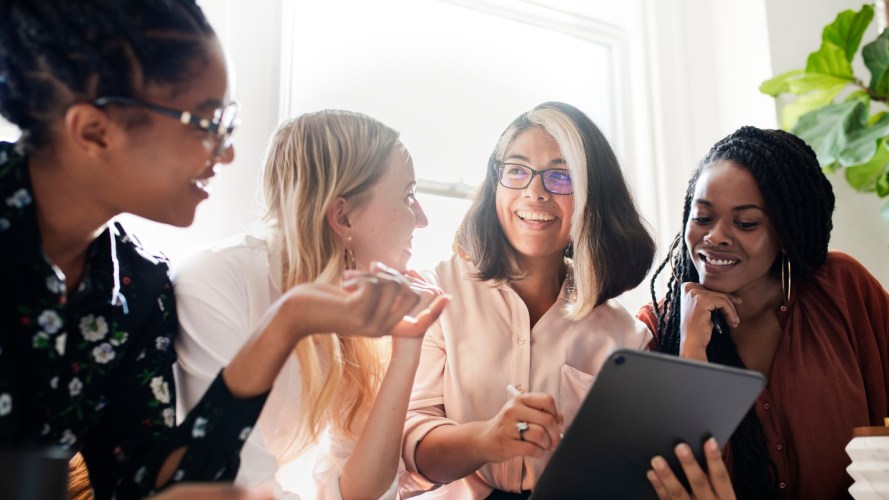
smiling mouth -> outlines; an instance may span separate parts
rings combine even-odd
[[[706,263],[717,266],[728,266],[736,264],[740,261],[736,259],[725,259],[711,258],[704,254],[699,254],[700,259]]]
[[[535,223],[540,223],[555,220],[556,217],[552,215],[540,212],[533,212],[521,210],[517,210],[516,214],[520,219],[526,222]]]

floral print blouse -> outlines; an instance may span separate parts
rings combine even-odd
[[[16,144],[0,143],[0,361],[0,449],[51,445],[84,454],[96,498],[141,498],[153,493],[157,472],[171,451],[184,446],[188,448],[170,482],[233,480],[239,465],[239,452],[259,414],[266,396],[243,400],[232,397],[220,374],[181,425],[176,426],[176,399],[172,368],[177,358],[172,344],[178,332],[174,297],[165,259],[147,252],[118,223],[110,224],[89,248],[87,267],[82,281],[75,292],[68,294],[62,273],[42,252],[34,198],[31,191],[27,157],[16,150]]]

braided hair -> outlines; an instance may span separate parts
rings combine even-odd
[[[105,96],[137,97],[147,84],[175,84],[187,80],[191,63],[204,52],[203,41],[215,34],[194,0],[0,0],[0,114],[22,130],[21,144],[28,152],[50,143],[50,127],[73,104]]]
[[[651,282],[651,292],[657,318],[657,350],[678,355],[680,339],[680,312],[681,285],[686,282],[700,282],[685,241],[685,228],[689,219],[695,187],[703,170],[716,161],[730,161],[749,170],[763,195],[766,211],[778,235],[791,267],[794,282],[805,280],[825,261],[832,227],[832,215],[835,200],[831,185],[822,171],[813,150],[796,136],[780,130],[764,130],[747,126],[740,129],[718,142],[700,163],[690,179],[684,203],[682,227],[665,259],[656,270]],[[750,499],[778,498],[774,468],[768,454],[762,424],[752,408],[744,418],[730,440],[732,453],[732,473],[739,498]],[[707,351],[708,360],[731,366],[744,367],[730,335],[717,335],[714,330]],[[667,291],[660,309],[655,294],[655,280],[669,263],[672,273],[667,282]],[[777,258],[770,271],[780,274],[781,258]],[[728,331],[727,324],[721,324],[722,331]],[[717,321],[725,323],[721,316]]]

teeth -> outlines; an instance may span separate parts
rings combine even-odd
[[[705,257],[708,262],[714,265],[720,265],[722,266],[727,265],[731,265],[737,263],[737,260],[733,259],[717,259],[706,257]]]
[[[200,189],[205,190],[208,188],[209,184],[209,179],[191,179],[191,184]]]
[[[537,212],[529,212],[520,210],[516,212],[519,217],[525,220],[538,221],[544,222],[553,220],[556,218],[553,216],[548,214]]]

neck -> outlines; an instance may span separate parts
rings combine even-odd
[[[65,273],[70,288],[78,282],[85,263],[87,249],[113,215],[102,209],[91,193],[99,186],[86,186],[73,174],[77,169],[65,168],[57,157],[45,152],[38,152],[30,156],[28,165],[36,207],[39,232],[43,250],[47,257]]]
[[[772,314],[784,301],[784,297],[780,279],[770,276],[763,277],[763,279],[751,284],[743,289],[737,291],[733,294],[742,299],[742,303],[736,306],[737,312],[742,323],[747,320],[759,317],[765,314]]]
[[[554,257],[530,258],[519,257],[519,267],[525,272],[527,277],[522,280],[509,283],[530,309],[548,309],[555,303],[558,298],[565,273],[565,266],[561,254]]]

